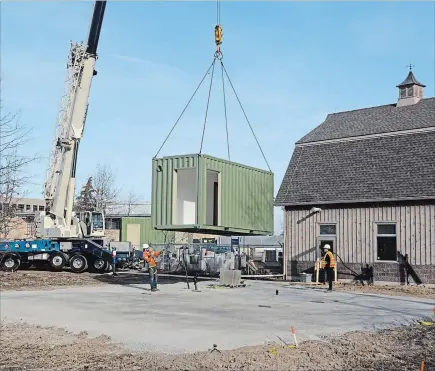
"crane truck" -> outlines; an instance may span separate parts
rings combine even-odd
[[[86,46],[82,43],[71,43],[67,65],[67,76],[65,84],[65,91],[62,97],[56,122],[56,130],[44,187],[44,195],[46,202],[46,209],[35,214],[36,232],[33,240],[0,241],[0,268],[7,271],[13,271],[19,268],[21,264],[48,262],[52,269],[60,270],[67,266],[74,272],[80,273],[88,269],[101,273],[109,270],[112,262],[112,257],[107,240],[104,236],[105,232],[104,216],[102,212],[90,211],[75,213],[73,209],[78,150],[83,133],[87,114],[91,83],[97,72],[94,68],[97,60],[97,48],[107,1],[95,1]]]

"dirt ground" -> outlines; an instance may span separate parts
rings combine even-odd
[[[134,281],[134,284],[141,280],[148,282],[144,273],[146,272],[133,275],[120,275],[112,278],[111,274],[98,274],[85,272],[78,274],[68,271],[54,272],[50,271],[20,270],[15,272],[0,272],[0,291],[5,291],[16,290],[20,291],[39,290],[49,290],[57,288],[76,286],[99,285],[110,283],[128,283],[128,281]]]
[[[20,270],[12,273],[0,272],[0,291],[19,290],[47,290],[57,288],[72,286],[99,285],[111,283],[111,284],[140,283],[148,283],[147,272],[135,272],[132,274],[125,274],[121,273],[118,277],[112,277],[111,274],[98,274],[86,273],[77,274],[67,271],[58,272],[26,270]],[[395,286],[372,286],[349,283],[338,283],[334,285],[334,289],[340,291],[371,293],[389,295],[398,295],[425,298],[435,298],[435,287],[428,287],[423,285]],[[318,286],[309,286],[312,287],[320,287]]]
[[[72,334],[56,328],[44,328],[32,326],[23,323],[15,324],[1,323],[0,369],[53,370],[144,370],[170,371],[229,370],[386,370],[419,370],[422,360],[427,371],[435,369],[435,327],[414,326],[382,331],[369,336],[365,333],[354,332],[338,338],[321,341],[316,341],[299,344],[298,348],[290,348],[282,344],[271,344],[219,352],[206,352],[176,356],[135,352],[130,352],[119,346],[111,343],[108,337],[89,338],[86,333]]]
[[[387,295],[394,296],[406,296],[424,298],[433,298],[435,301],[435,287],[431,287],[423,285],[408,285],[404,286],[396,285],[369,285],[365,284],[363,287],[360,283],[335,283],[334,286],[334,290],[338,291],[366,293]],[[309,286],[314,288],[317,287],[323,288],[323,285],[318,285],[314,286]]]
[[[142,370],[174,371],[225,370],[403,370],[418,370],[422,361],[426,362],[424,371],[435,370],[435,326],[423,326],[419,325],[381,331],[369,335],[365,332],[349,333],[341,337],[303,343],[297,349],[288,347],[282,344],[270,344],[219,352],[205,352],[178,356],[150,353],[131,352],[111,342],[109,337],[89,338],[86,333],[73,334],[57,328],[43,328],[22,323],[16,324],[7,324],[2,322],[0,329],[0,370]],[[47,290],[60,287],[148,282],[146,273],[121,274],[117,277],[87,273],[75,274],[67,271],[57,272],[24,270],[12,273],[0,272],[0,291],[13,290]],[[357,286],[353,284],[336,284],[335,290],[351,291],[435,298],[435,288],[420,286]],[[329,356],[333,362],[324,359]],[[186,342],[190,335],[186,333]]]

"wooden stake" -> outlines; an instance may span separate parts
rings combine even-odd
[[[316,283],[320,282],[319,281],[319,267],[320,269],[319,265],[320,265],[319,259],[317,259],[315,264],[316,276]]]

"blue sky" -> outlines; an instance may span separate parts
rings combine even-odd
[[[397,86],[407,75],[406,63],[412,62],[417,79],[426,84],[425,96],[434,96],[434,2],[221,2],[221,21],[224,31],[224,62],[275,176],[275,193],[279,187],[297,140],[322,122],[328,113],[393,103],[398,99]],[[213,34],[216,17],[216,2],[108,2],[99,45],[98,75],[93,79],[89,110],[83,139],[80,147],[77,181],[79,187],[99,164],[111,164],[124,197],[132,187],[145,201],[151,199],[151,160],[211,62],[215,48]],[[1,69],[3,106],[6,111],[21,110],[21,123],[32,128],[32,144],[23,150],[29,154],[36,153],[46,157],[29,168],[34,180],[29,186],[29,196],[40,197],[60,98],[62,92],[69,41],[85,41],[93,3],[86,2],[2,2],[1,7]],[[227,83],[227,96],[231,160],[266,169],[265,163],[234,96]],[[208,87],[204,85],[160,154],[198,153]],[[226,147],[220,75],[215,77],[203,153],[226,158]],[[276,229],[281,227],[281,211],[276,210]]]

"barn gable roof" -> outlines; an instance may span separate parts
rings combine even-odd
[[[404,200],[419,199],[435,199],[435,98],[429,98],[412,105],[400,107],[389,105],[333,114],[329,115],[322,124],[298,141],[275,201],[276,206],[351,202]]]
[[[434,126],[435,116],[435,98],[426,98],[415,104],[401,107],[398,107],[394,104],[329,114],[324,122],[297,142],[297,144],[326,140],[361,136],[400,131],[426,128]]]

